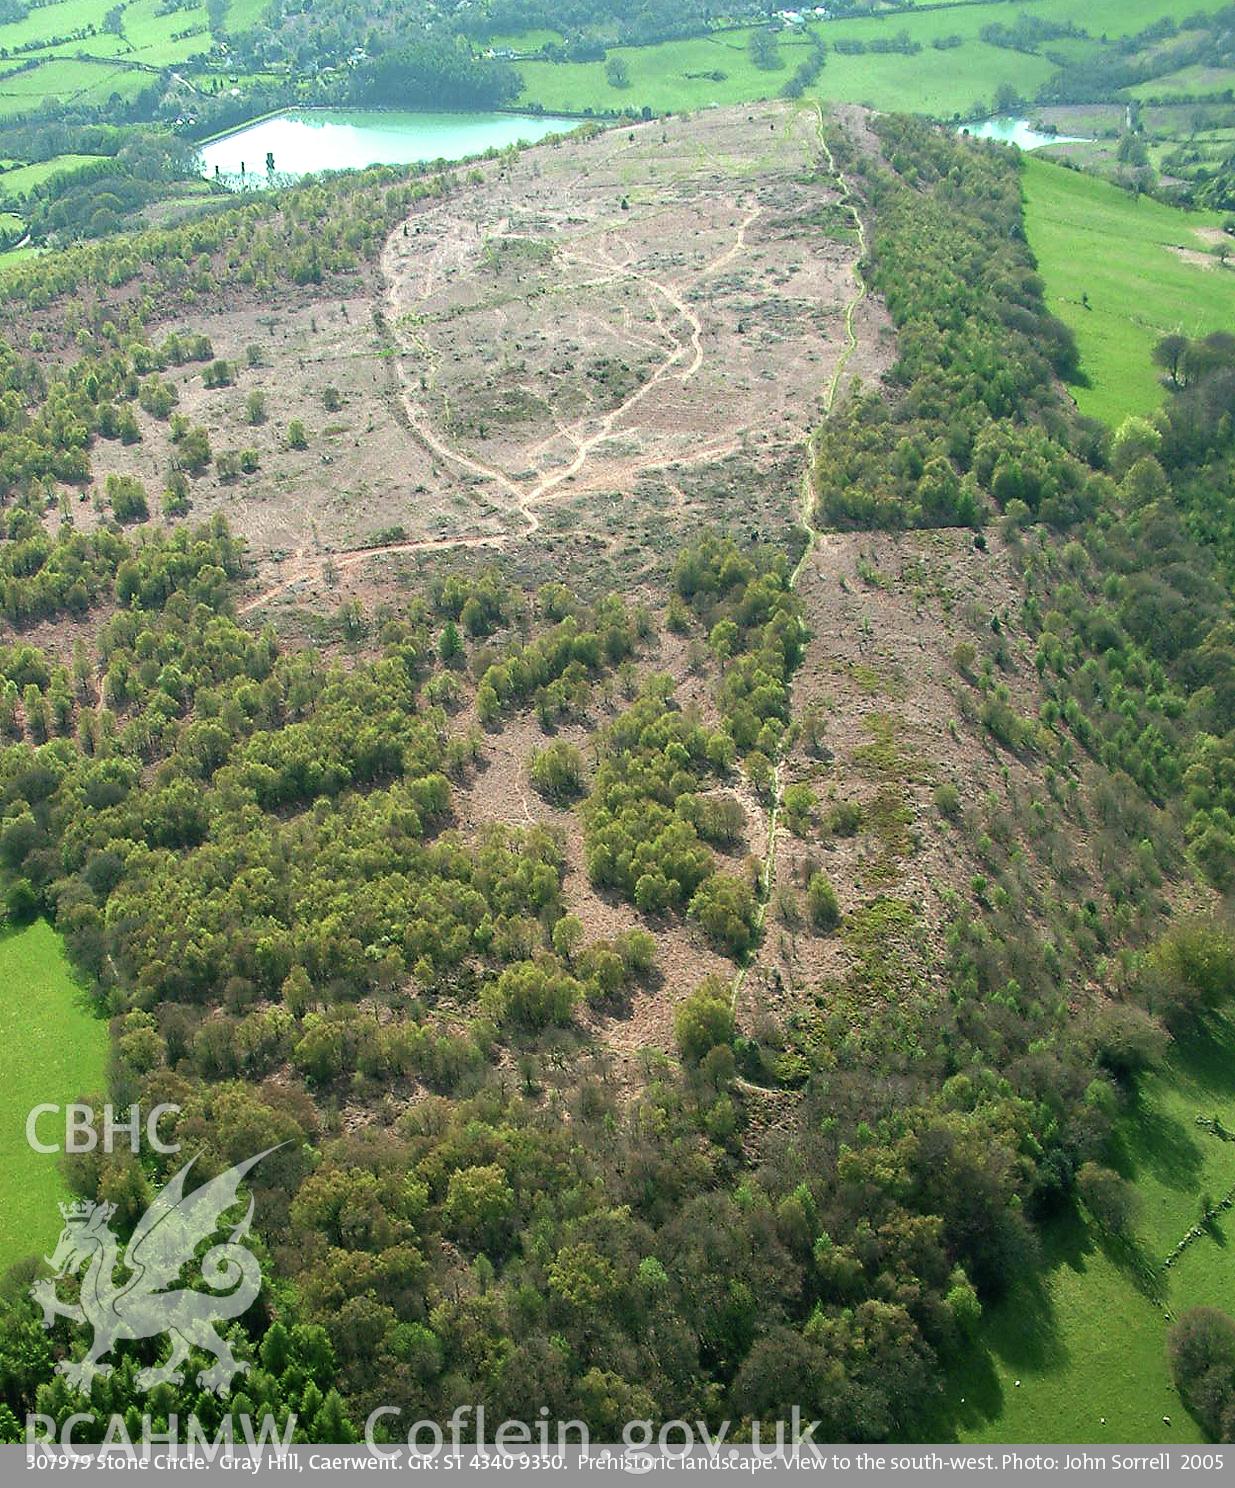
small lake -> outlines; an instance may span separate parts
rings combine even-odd
[[[341,110],[292,110],[256,122],[200,146],[203,174],[218,178],[233,189],[256,189],[317,171],[358,169],[375,164],[409,164],[437,160],[456,160],[521,142],[532,143],[553,132],[564,133],[578,126],[577,120],[545,115],[517,115],[498,113],[433,113],[347,109]],[[274,177],[268,176],[267,156],[273,157]]]
[[[1029,151],[1046,146],[1067,143],[1087,142],[1084,138],[1051,133],[1035,130],[1027,119],[1008,116],[1002,116],[965,124],[959,132],[967,132],[973,137],[993,140],[1014,145],[1023,150]]]

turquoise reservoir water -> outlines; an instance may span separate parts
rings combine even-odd
[[[1084,142],[1082,137],[1052,134],[1033,129],[1028,120],[1009,116],[986,119],[963,126],[963,130],[976,138],[991,139],[1018,146],[1022,150],[1030,151],[1044,146],[1065,143]]]
[[[272,156],[275,179],[280,182],[311,172],[362,168],[374,164],[407,164],[440,159],[455,160],[522,142],[533,143],[550,133],[570,131],[578,121],[553,116],[488,113],[431,113],[366,110],[291,110],[244,127],[203,145],[199,151],[204,175],[217,176],[234,189],[254,189],[270,183],[266,157]]]

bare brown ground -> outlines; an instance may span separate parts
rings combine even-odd
[[[812,111],[767,105],[605,133],[583,146],[538,152],[477,198],[446,203],[408,235],[394,234],[382,262],[412,427],[470,486],[478,482],[531,533],[538,530],[542,507],[567,494],[628,489],[644,473],[661,473],[668,491],[681,490],[671,471],[718,462],[762,434],[793,444],[816,422],[819,396],[843,343],[838,324],[851,281],[852,245],[831,242],[804,220],[836,198],[835,182],[802,179],[819,164],[818,122]]]
[[[1022,591],[1014,557],[991,531],[986,552],[977,551],[968,529],[899,534],[821,534],[800,575],[799,590],[811,633],[806,659],[795,680],[794,713],[799,720],[815,709],[822,716],[824,749],[812,756],[801,737],[784,760],[781,784],[808,783],[819,798],[821,816],[837,802],[857,802],[863,810],[863,825],[854,836],[834,836],[816,823],[802,839],[789,833],[781,817],[766,934],[735,1003],[740,1027],[774,1042],[811,1007],[860,1018],[863,999],[879,993],[854,982],[855,950],[848,931],[881,897],[905,903],[916,912],[912,943],[891,939],[874,947],[887,996],[943,994],[941,929],[949,917],[943,896],[955,889],[971,900],[970,880],[980,867],[970,831],[942,816],[934,802],[935,787],[951,782],[961,795],[961,816],[979,817],[993,805],[1014,816],[1014,804],[1042,798],[1041,761],[1023,761],[999,746],[961,704],[969,688],[953,660],[958,641],[989,646],[992,616],[1001,616],[1008,645],[1007,669],[1000,674],[1019,713],[1033,717],[1040,704],[1031,646],[1007,610],[1009,597]],[[815,934],[807,922],[786,925],[776,911],[782,893],[805,911],[805,882],[815,868],[824,871],[838,893],[843,925],[830,935]],[[1066,846],[1081,899],[1099,883],[1091,852],[1079,833]],[[771,1103],[755,1087],[747,1087],[757,1137],[782,1125],[784,1099]]]
[[[551,544],[583,544],[585,565],[602,556],[618,581],[637,551],[668,550],[706,519],[726,520],[734,502],[761,532],[786,524],[793,507],[783,483],[844,348],[843,311],[857,249],[817,225],[838,191],[823,162],[815,110],[772,103],[602,132],[591,139],[532,149],[395,228],[371,280],[358,279],[352,297],[208,313],[194,324],[239,371],[235,387],[208,391],[199,365],[171,370],[182,413],[207,429],[214,450],[256,449],[260,470],[227,483],[210,471],[193,482],[193,517],[222,511],[249,543],[259,577],[244,611],[299,605],[315,612],[353,595],[375,598],[400,571],[449,552],[505,553],[552,570]],[[111,470],[139,476],[157,503],[174,453],[166,425],[140,414],[141,444],[102,444],[95,457],[97,487]],[[880,374],[893,354],[886,321],[869,305],[849,372],[869,378]],[[266,397],[266,421],[249,426],[244,401],[255,388]],[[285,435],[293,417],[308,425],[309,449],[292,450]],[[260,365],[247,365],[250,346],[260,347]]]
[[[822,149],[816,112],[775,103],[624,129],[529,152],[394,230],[374,282],[349,299],[212,315],[198,326],[240,371],[235,388],[207,391],[198,366],[173,371],[182,413],[207,428],[214,449],[257,448],[261,471],[228,485],[207,474],[193,484],[194,517],[222,511],[249,542],[258,575],[241,613],[319,613],[349,596],[371,600],[441,564],[500,557],[512,582],[603,575],[606,585],[636,591],[653,558],[662,578],[677,549],[703,525],[717,524],[741,537],[782,539],[796,520],[808,431],[817,425],[838,378],[877,379],[895,353],[883,307],[868,297],[857,303],[847,335],[858,245],[846,231],[827,235],[841,196]],[[544,822],[563,834],[567,908],[583,919],[589,941],[647,922],[630,906],[595,891],[586,879],[580,814],[551,807],[529,785],[528,756],[544,737],[526,715],[489,738],[481,770],[456,796],[460,829],[477,832],[487,821]],[[639,1053],[672,1049],[675,1007],[708,975],[734,971],[686,920],[655,922],[660,974],[622,1016],[584,1015],[589,1031],[615,1056],[625,1086],[637,1084]],[[669,672],[680,704],[716,726],[714,669],[687,640],[664,634],[637,670]],[[173,452],[164,425],[143,416],[140,446],[107,445],[95,466],[135,474],[157,495]],[[724,866],[739,873],[767,855],[767,811],[742,781],[747,837]],[[750,980],[742,1021],[755,1017],[779,939],[773,931]],[[824,542],[801,577],[805,596],[828,590],[833,548]],[[792,975],[827,973],[837,959],[823,942],[786,963]],[[799,689],[803,700],[833,681],[816,643]],[[598,716],[562,734],[582,747],[620,699],[598,699]],[[244,399],[256,387],[266,396],[266,421],[246,423]],[[309,425],[309,449],[290,450],[285,433],[292,417]],[[781,875],[799,872],[796,845],[782,838]],[[751,1094],[772,1126],[780,1096]]]
[[[1211,254],[1200,250],[1176,245],[1168,245],[1168,251],[1183,261],[1204,270],[1215,270],[1222,266],[1217,258]]]

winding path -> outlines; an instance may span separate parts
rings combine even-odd
[[[622,420],[667,378],[687,383],[697,375],[705,359],[701,318],[673,285],[602,253],[592,256],[574,250],[563,252],[563,259],[599,276],[592,284],[611,285],[623,279],[636,283],[647,298],[668,347],[658,366],[622,402],[601,416],[587,416],[559,426],[558,435],[575,448],[566,465],[522,482],[451,443],[436,429],[407,375],[397,340],[401,319],[393,273],[384,268],[385,292],[374,318],[391,346],[400,421],[434,458],[498,487],[511,501],[522,528],[408,540],[310,555],[302,548],[282,568],[277,580],[239,606],[239,615],[249,615],[306,582],[321,578],[329,566],[343,572],[381,556],[483,548],[500,549],[536,534],[542,522],[536,509],[564,484],[599,466],[575,491],[620,485],[643,475],[726,457],[740,448],[740,440],[712,440],[694,453],[667,458],[659,454],[601,462],[594,458]],[[764,211],[755,203],[742,219],[729,246],[695,272],[695,283],[726,268],[747,249],[747,232]],[[824,399],[824,415],[830,410],[845,367],[857,345],[852,318],[866,290],[855,263],[858,290],[845,308],[846,343]],[[822,107],[818,108],[818,134],[830,171],[842,187],[842,200],[855,218],[861,249],[866,248],[861,221],[825,139]],[[779,762],[760,909],[761,924],[770,890],[780,794]],[[808,436],[808,461],[803,483],[802,518],[809,541],[790,582],[795,583],[816,536],[809,519],[810,464],[814,451]],[[441,255],[433,255],[417,288],[422,301],[432,293]],[[431,365],[436,356],[429,342],[419,343]],[[673,311],[671,319],[661,316],[658,301]],[[681,491],[663,476],[677,502]],[[392,233],[383,256],[389,255],[396,236]],[[497,225],[500,233],[509,232],[506,219]],[[538,458],[547,442],[534,448]]]
[[[651,301],[660,296],[689,330],[686,340],[655,314],[670,345],[663,359],[649,377],[608,413],[559,426],[558,434],[576,447],[568,464],[550,473],[539,473],[530,484],[521,484],[502,470],[466,453],[438,433],[410,384],[396,347],[397,394],[407,429],[438,459],[498,486],[511,500],[524,525],[522,531],[464,534],[440,538],[415,539],[309,556],[301,549],[275,582],[239,606],[238,614],[250,614],[305,582],[322,575],[328,564],[343,572],[376,557],[482,547],[499,548],[533,535],[542,524],[535,507],[585,470],[597,449],[612,437],[616,426],[690,355],[689,365],[676,375],[684,383],[693,378],[704,362],[701,319],[673,286],[628,265],[574,251],[562,253],[563,259],[599,274],[592,284],[611,285],[624,278],[639,283]],[[597,483],[610,485],[641,474],[731,455],[740,445],[731,440],[671,460],[655,455],[606,467]],[[697,280],[724,267],[746,249],[746,232],[763,210],[757,204],[738,225],[732,245],[698,271]],[[401,320],[393,276],[388,273],[379,324],[393,343],[395,333],[389,329]],[[433,290],[434,257],[419,287],[422,300]],[[431,346],[421,343],[427,358],[433,359]]]
[[[822,106],[817,104],[819,141],[830,171],[841,190],[841,205],[851,214],[857,234],[859,253],[852,266],[855,283],[854,293],[845,305],[845,345],[823,398],[823,418],[830,417],[844,372],[858,346],[854,318],[868,291],[860,268],[867,249],[865,227],[848,182],[837,167],[827,140]],[[768,815],[767,852],[760,872],[753,947],[735,973],[731,996],[731,1009],[736,1016],[738,1000],[760,941],[775,880],[777,842],[783,791],[782,777],[786,750],[783,741],[773,767],[773,793]],[[789,578],[789,588],[793,592],[821,534],[814,522],[813,477],[818,454],[814,432],[806,436],[806,452],[799,503],[799,520],[807,535],[803,551]],[[745,1088],[763,1090],[768,1088],[741,1081]]]

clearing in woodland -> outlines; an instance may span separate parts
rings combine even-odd
[[[252,611],[279,601],[310,605],[323,584],[361,586],[381,574],[380,557],[408,559],[456,548],[504,549],[530,538],[520,558],[563,577],[547,550],[585,546],[597,583],[629,582],[629,552],[638,545],[646,570],[666,569],[689,527],[736,518],[750,531],[777,536],[792,522],[804,442],[847,345],[845,316],[859,246],[821,142],[817,109],[776,103],[632,126],[540,147],[472,171],[464,184],[395,227],[375,273],[346,302],[311,298],[193,317],[235,372],[231,386],[206,388],[200,366],[172,369],[181,413],[207,430],[213,450],[253,448],[257,470],[245,476],[205,474],[193,482],[194,517],[222,510],[249,541],[261,578],[245,607]],[[156,496],[173,453],[166,424],[144,415],[141,442],[102,451],[97,471],[136,474]],[[847,376],[878,373],[892,351],[878,308],[867,303]],[[307,424],[306,448],[292,448],[286,433],[293,417]],[[263,404],[259,422],[248,418],[251,393]]]

